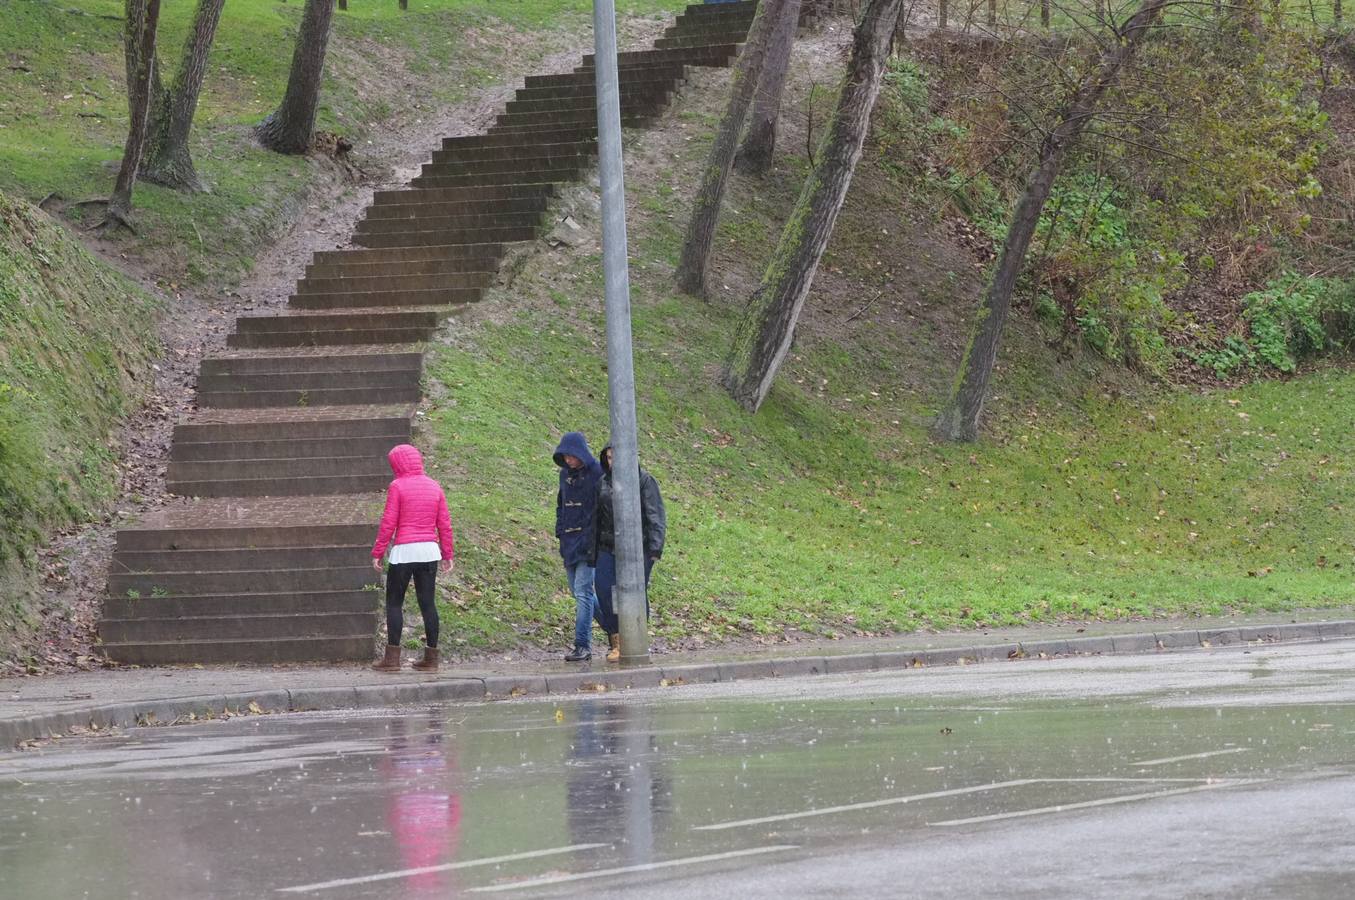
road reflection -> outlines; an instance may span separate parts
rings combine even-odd
[[[646,705],[598,701],[579,704],[573,740],[566,759],[566,813],[572,843],[604,843],[610,846],[592,852],[607,856],[593,861],[598,867],[649,863],[656,859],[656,848],[671,825],[672,786],[664,775],[654,729],[652,709]]]
[[[431,711],[426,717],[404,716],[391,720],[389,748],[380,765],[381,774],[388,787],[386,821],[405,869],[420,869],[438,865],[456,858],[460,834],[462,799],[454,789],[457,773],[453,744],[445,740],[444,715]],[[411,874],[405,881],[411,896],[440,895],[456,891],[455,872],[434,871]]]

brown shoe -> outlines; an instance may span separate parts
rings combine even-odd
[[[612,634],[608,636],[610,648],[606,657],[606,662],[619,662],[621,651],[619,634]]]
[[[385,648],[385,654],[383,658],[372,666],[373,671],[392,673],[398,673],[401,669],[401,648],[398,646],[394,646],[387,644]]]
[[[425,647],[423,659],[412,664],[412,669],[424,672],[437,672],[439,664],[439,651],[437,648]]]

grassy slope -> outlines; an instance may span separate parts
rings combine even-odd
[[[253,144],[248,129],[276,106],[285,84],[302,3],[273,0],[231,0],[224,9],[195,126],[193,151],[201,173],[214,188],[212,194],[190,196],[143,183],[135,197],[140,236],[122,236],[125,252],[148,260],[171,281],[228,283],[246,272],[254,254],[286,221],[318,169],[309,161],[266,153]],[[12,0],[0,6],[0,147],[0,189],[35,202],[53,192],[70,201],[107,195],[127,131],[119,0]],[[517,0],[508,4],[474,0],[413,0],[407,13],[393,3],[356,3],[336,14],[318,126],[358,141],[391,119],[414,119],[420,110],[463,99],[475,87],[496,81],[509,48],[515,60],[540,58],[555,47],[548,33],[584,29],[588,23],[589,0]],[[159,44],[160,59],[168,72],[175,71],[195,3],[165,4]],[[649,14],[680,9],[679,0],[629,0],[618,5],[623,13]]]
[[[0,194],[0,523],[0,656],[6,655],[6,641],[34,624],[33,594],[37,570],[30,548],[52,530],[89,517],[112,497],[117,485],[116,446],[110,439],[114,426],[135,402],[156,348],[153,301],[128,280],[88,254],[43,213]]]
[[[653,590],[656,633],[677,642],[743,634],[878,632],[932,626],[1287,608],[1348,602],[1355,547],[1350,411],[1355,408],[1355,374],[1333,370],[1223,393],[1156,393],[1086,358],[1060,359],[1024,312],[1013,324],[991,408],[992,437],[976,447],[937,447],[925,428],[948,383],[980,284],[973,264],[944,242],[929,211],[913,209],[867,157],[807,308],[795,351],[761,413],[750,419],[714,383],[743,296],[789,208],[803,163],[794,160],[762,186],[736,178],[722,232],[715,303],[678,296],[670,287],[688,190],[695,183],[709,121],[722,99],[717,85],[693,91],[661,133],[642,134],[628,156],[635,339],[644,463],[659,477],[669,501],[671,538]],[[551,534],[554,472],[549,454],[561,431],[580,427],[598,444],[607,429],[600,267],[595,245],[539,254],[430,360],[432,468],[445,481],[460,532],[461,566],[445,597],[450,635],[469,646],[564,643],[571,614]],[[570,205],[594,239],[597,227],[579,201]]]

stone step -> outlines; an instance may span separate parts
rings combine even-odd
[[[543,143],[517,147],[477,148],[454,150],[436,150],[432,155],[432,164],[459,164],[465,162],[535,163],[541,160],[575,158],[596,156],[597,142],[593,135],[584,140],[555,143]],[[544,203],[543,198],[535,201],[518,201]],[[490,201],[501,204],[507,201]]]
[[[301,331],[328,329],[392,328],[434,327],[440,322],[441,314],[432,310],[380,310],[357,309],[340,313],[290,314],[242,316],[236,318],[237,333],[271,332],[292,330]]]
[[[661,64],[618,66],[618,81],[623,87],[629,84],[641,84],[652,81],[669,81],[676,82],[684,80],[687,76],[686,66],[681,63],[666,62]],[[542,76],[529,76],[525,83],[525,90],[552,88],[568,86],[585,88],[589,91],[595,91],[595,74],[591,66],[585,71],[580,67],[571,72]]]
[[[328,457],[346,453],[383,455],[396,445],[408,441],[408,434],[387,436],[306,438],[287,440],[252,440],[175,443],[171,450],[171,460],[187,462],[214,460],[267,459],[292,459]]]
[[[545,211],[549,206],[549,199],[543,196],[534,198],[511,199],[480,201],[440,202],[418,201],[402,203],[390,202],[369,206],[365,214],[366,220],[409,218],[414,218],[425,215],[454,215],[487,213],[500,214]],[[434,159],[443,151],[435,151]],[[586,144],[561,146],[591,146]]]
[[[571,81],[544,86],[520,88],[516,93],[516,99],[522,101],[541,101],[559,99],[585,98],[595,102],[596,96],[595,84],[591,81]],[[633,93],[645,96],[672,91],[682,80],[684,70],[678,69],[673,75],[631,80],[622,85],[622,93]]]
[[[438,291],[444,292],[448,303],[461,302],[493,283],[494,272],[483,271],[424,274],[394,274],[383,276],[354,276],[339,278],[308,278],[298,283],[297,296],[311,295],[378,292],[391,293]],[[430,217],[416,221],[439,221],[438,217]],[[423,305],[426,300],[416,300],[409,305]]]
[[[407,248],[350,249],[336,252],[326,251],[316,253],[308,271],[349,271],[364,267],[406,266],[411,264],[444,266],[451,265],[463,265],[466,271],[496,271],[505,249],[500,243],[488,243]]]
[[[555,124],[542,124],[525,121],[520,123],[501,123],[491,126],[490,131],[495,134],[534,134],[555,129]],[[659,115],[658,110],[652,114],[628,114],[623,111],[621,122],[623,127],[634,128],[644,128],[654,123]],[[583,122],[583,127],[588,127],[596,131],[596,118]]]
[[[365,523],[330,524],[316,523],[291,526],[265,526],[207,528],[197,527],[173,528],[136,528],[119,530],[116,535],[115,554],[139,552],[208,550],[288,547],[301,546],[302,540],[335,547],[341,545],[369,546],[373,538],[373,526]]]
[[[507,103],[504,111],[509,114],[546,113],[567,108],[581,108],[588,109],[596,113],[596,97],[584,94],[531,99],[516,99]],[[620,92],[620,104],[623,109],[636,109],[649,108],[667,103],[673,92],[671,86],[667,85],[644,90],[624,89]]]
[[[106,598],[104,605],[105,621],[124,619],[151,619],[200,616],[235,616],[320,613],[331,614],[371,613],[381,602],[381,594],[372,590],[202,595],[185,597],[167,596],[145,597],[130,599],[124,596]]]
[[[543,111],[524,113],[501,112],[496,118],[496,126],[532,125],[542,129],[558,127],[563,125],[571,127],[590,122],[596,123],[597,115],[595,106],[581,104],[549,111]],[[621,119],[653,114],[663,107],[663,103],[645,102],[620,105]]]
[[[238,479],[215,479],[208,481],[167,481],[167,491],[179,496],[209,498],[238,497],[281,497],[360,493],[383,490],[391,480],[388,470],[384,475],[348,475]]]
[[[216,409],[253,409],[287,407],[304,407],[313,403],[331,406],[357,406],[381,403],[417,403],[422,396],[421,385],[413,384],[340,388],[282,388],[247,390],[199,391],[197,396],[200,407]]]
[[[175,449],[182,445],[211,444],[223,442],[284,441],[394,437],[397,443],[408,441],[410,434],[410,421],[407,415],[391,416],[341,417],[321,417],[283,421],[186,423],[174,427],[173,444]]]
[[[282,391],[293,392],[304,392],[361,389],[403,388],[418,388],[421,376],[420,370],[362,370],[345,372],[228,374],[218,375],[199,375],[198,393],[227,394]]]
[[[311,311],[353,308],[392,307],[410,307],[425,306],[441,309],[477,302],[482,298],[484,288],[448,288],[402,289],[383,291],[368,291],[352,290],[350,286],[340,285],[342,289],[329,292],[316,292],[294,295],[289,298],[289,306],[294,309]],[[353,279],[367,282],[374,279]]]
[[[543,210],[527,212],[498,214],[488,213],[477,213],[458,215],[426,216],[391,219],[368,219],[357,222],[357,233],[395,233],[412,230],[430,230],[442,228],[461,230],[492,228],[534,227],[540,225],[545,214]]]
[[[375,627],[371,633],[349,637],[319,638],[281,638],[244,640],[105,643],[102,650],[110,659],[126,665],[169,665],[181,663],[219,664],[230,663],[276,664],[281,663],[354,661],[372,659],[375,652]]]
[[[554,129],[552,133],[542,135],[539,140],[513,135],[496,135],[488,132],[478,135],[443,139],[441,149],[450,151],[479,150],[498,148],[534,147],[537,143],[565,143],[596,138],[595,130],[591,132],[585,127],[564,126]]]
[[[233,348],[327,347],[364,344],[414,344],[426,342],[431,339],[436,329],[432,327],[420,328],[319,329],[307,331],[248,332],[228,335],[227,346]]]
[[[724,67],[737,56],[741,43],[732,43],[689,48],[630,51],[618,55],[618,65],[673,65],[680,64],[688,66],[711,67]],[[594,66],[592,54],[587,54],[579,70],[591,70]]]
[[[411,188],[377,191],[374,195],[374,205],[438,202],[490,202],[508,200],[548,198],[554,195],[553,189],[547,186],[537,185],[480,184],[462,188],[432,192],[423,189]]]
[[[393,233],[360,233],[353,236],[354,243],[370,248],[407,248],[465,243],[486,239],[499,243],[519,242],[535,240],[539,235],[540,227],[519,226],[510,228],[460,229],[432,229],[422,230],[414,229]]]
[[[99,625],[99,634],[104,643],[123,644],[130,643],[275,639],[342,638],[367,634],[369,642],[375,635],[377,622],[375,611],[370,610],[344,613],[329,611],[314,613],[285,612],[272,614],[168,617],[162,618],[137,617],[125,619],[104,618]]]
[[[154,550],[141,551],[117,550],[114,555],[111,570],[145,574],[175,572],[218,571],[251,571],[274,570],[296,567],[312,569],[333,566],[354,566],[369,562],[370,540],[359,544],[335,545],[298,545],[281,547]]]
[[[424,163],[421,168],[421,174],[429,176],[470,176],[508,174],[532,175],[557,169],[581,166],[591,160],[592,153],[574,153],[560,156],[541,156],[522,159],[452,161]],[[570,113],[566,110],[562,115]]]
[[[432,258],[421,260],[375,262],[325,266],[312,264],[306,268],[306,280],[310,282],[339,281],[353,278],[394,278],[427,275],[439,275],[453,278],[463,275],[483,274],[492,277],[498,272],[499,256],[487,257],[477,259],[452,259]]]
[[[206,357],[201,361],[199,385],[203,376],[248,375],[259,374],[268,376],[277,375],[388,371],[393,372],[413,372],[417,378],[422,369],[422,354],[411,352],[395,353],[368,353],[341,355]]]
[[[368,562],[361,565],[302,568],[296,567],[283,570],[249,570],[177,572],[169,573],[138,573],[110,572],[108,594],[131,599],[165,596],[213,595],[235,593],[271,593],[291,591],[346,591],[361,590],[380,583],[382,577],[375,573]]]
[[[308,476],[323,477],[379,475],[388,483],[392,476],[388,463],[382,454],[286,459],[254,459],[218,460],[203,462],[170,461],[166,477],[171,482],[205,481],[216,479],[236,481],[248,479],[287,478]]]
[[[697,34],[680,34],[657,39],[654,43],[655,49],[677,49],[700,48],[715,46],[722,46],[743,41],[744,34],[737,31],[722,31]]]
[[[751,18],[755,12],[757,4],[756,0],[743,0],[743,2],[702,3],[689,5],[680,16],[689,16],[695,19],[711,18],[734,14],[745,15]]]

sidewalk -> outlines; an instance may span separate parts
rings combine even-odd
[[[1071,624],[933,634],[914,634],[867,640],[814,641],[753,652],[702,651],[655,655],[650,666],[622,669],[595,658],[591,664],[540,663],[507,656],[495,660],[446,667],[435,675],[375,673],[364,665],[245,667],[175,667],[113,670],[46,677],[0,679],[0,753],[28,740],[144,725],[165,725],[230,715],[501,699],[527,695],[568,694],[774,677],[851,673],[1058,656],[1199,650],[1232,645],[1355,638],[1355,622],[1346,608],[1263,615],[1141,622]]]

